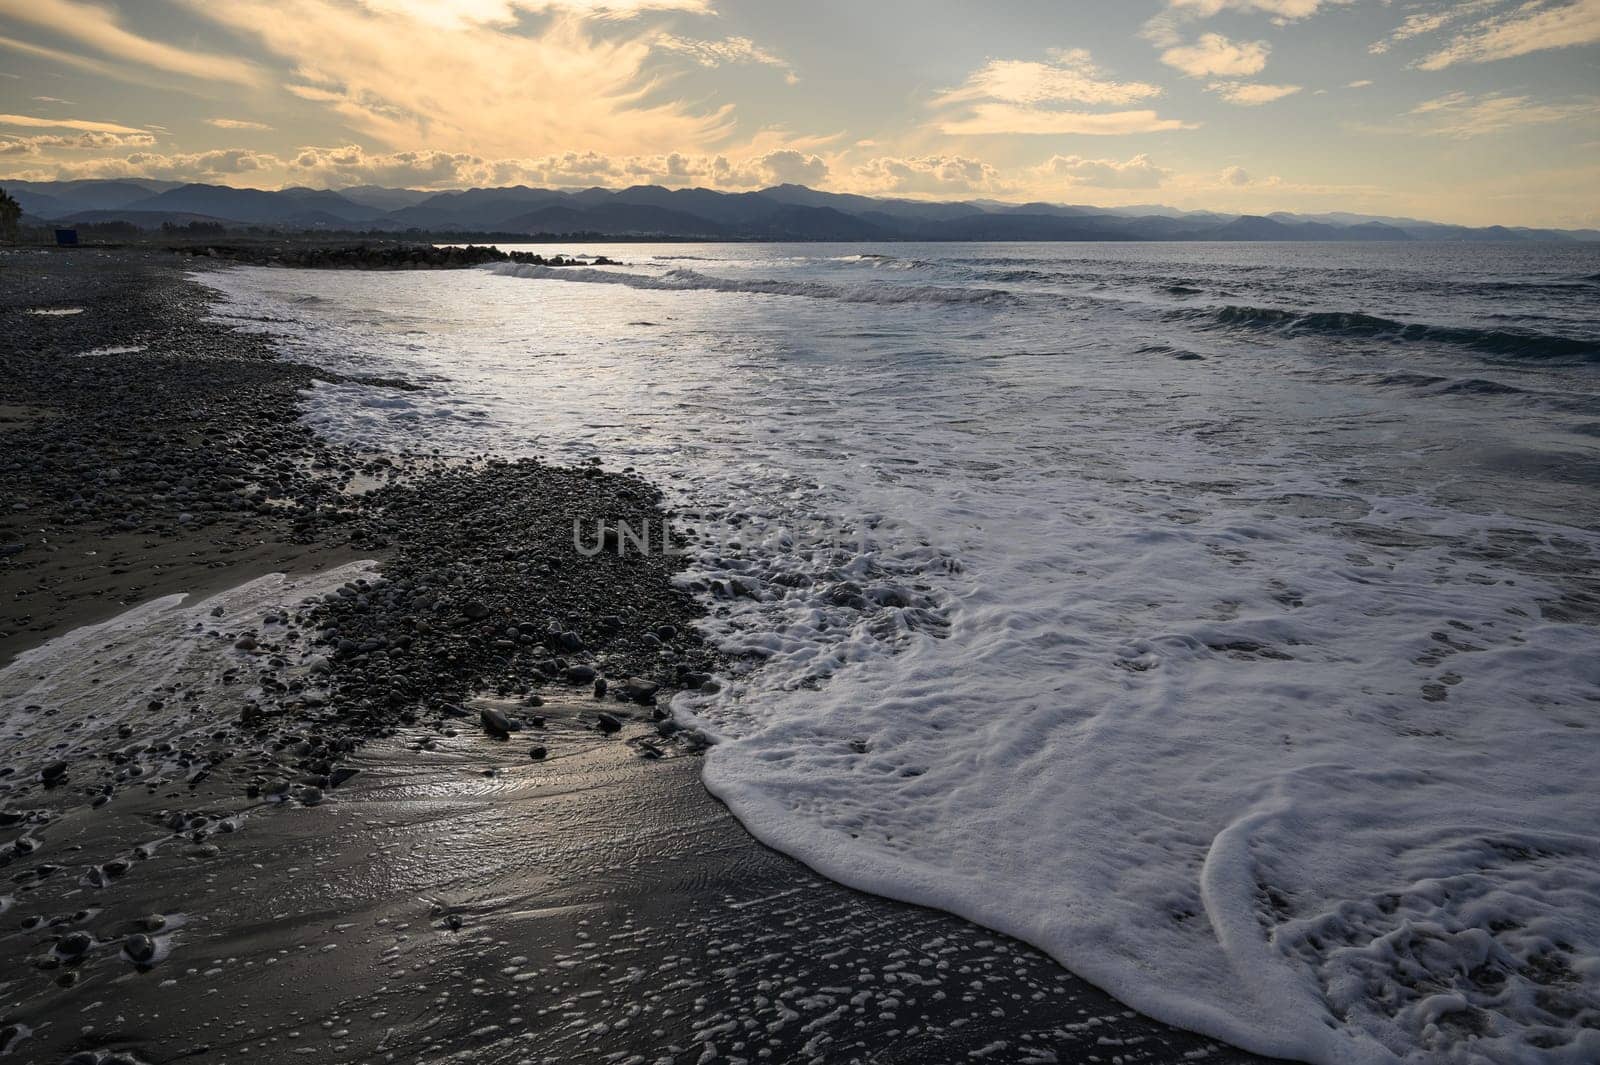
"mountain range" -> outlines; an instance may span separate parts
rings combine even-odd
[[[58,224],[122,221],[157,230],[165,223],[216,222],[232,228],[257,227],[281,232],[336,231],[465,235],[812,241],[952,240],[957,241],[1135,241],[1164,240],[1285,241],[1600,241],[1600,231],[1457,226],[1410,219],[1344,213],[1241,215],[1150,206],[1108,208],[1041,203],[1012,204],[986,200],[934,202],[831,193],[792,184],[739,193],[642,185],[623,189],[552,190],[520,186],[435,192],[368,185],[328,191],[301,187],[270,190],[138,179],[43,182],[0,181],[23,207],[25,223]]]

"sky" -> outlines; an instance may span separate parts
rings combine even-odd
[[[1350,211],[1466,224],[1600,226],[1600,0],[510,0],[0,0],[0,180],[142,177],[255,187],[384,185],[434,189],[520,184],[566,188],[655,184],[743,191],[785,182],[871,195],[1115,205],[1150,204],[1246,213]]]

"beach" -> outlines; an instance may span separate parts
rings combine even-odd
[[[583,550],[573,528],[682,521],[660,489],[615,459],[562,463],[482,451],[360,447],[328,437],[306,413],[307,393],[345,389],[402,403],[422,387],[412,380],[293,361],[269,332],[214,317],[215,293],[189,276],[198,264],[165,251],[80,250],[5,254],[0,439],[5,444],[0,619],[0,799],[5,824],[1,1052],[28,1061],[316,1060],[320,1061],[1246,1061],[1246,1054],[1139,1016],[1034,948],[955,917],[845,888],[755,841],[699,780],[709,734],[668,708],[678,694],[713,697],[729,670],[727,645],[704,639],[707,608],[679,554]]]

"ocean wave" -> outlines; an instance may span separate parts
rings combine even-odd
[[[1236,327],[1290,334],[1411,342],[1426,341],[1461,347],[1490,355],[1520,359],[1577,359],[1587,361],[1600,359],[1600,340],[1534,332],[1408,323],[1358,312],[1311,312],[1291,309],[1230,305],[1217,309],[1172,312],[1170,318],[1199,321],[1220,328]]]
[[[893,304],[904,303],[987,304],[1010,304],[1018,298],[1012,293],[999,289],[896,284],[877,282],[855,285],[841,285],[818,281],[720,278],[688,269],[673,269],[659,276],[588,268],[562,267],[558,268],[513,264],[498,264],[488,269],[499,275],[533,279],[620,285],[641,290],[682,291],[697,290],[838,300],[844,302]]]

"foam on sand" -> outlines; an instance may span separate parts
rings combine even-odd
[[[30,763],[71,757],[81,751],[103,751],[106,735],[130,725],[148,749],[161,740],[177,745],[182,736],[211,732],[217,721],[234,719],[245,702],[261,694],[250,684],[208,686],[204,707],[185,700],[184,693],[227,670],[249,665],[253,656],[234,647],[237,637],[248,631],[269,638],[283,636],[282,611],[307,598],[326,594],[353,580],[375,578],[376,562],[360,561],[306,576],[266,575],[186,606],[187,595],[170,595],[138,605],[104,622],[77,628],[20,654],[0,672],[0,736],[11,757]]]

